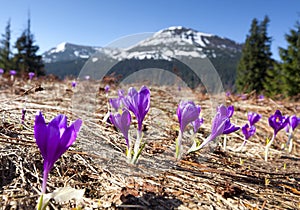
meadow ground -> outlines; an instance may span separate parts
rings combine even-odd
[[[127,164],[123,155],[125,151],[125,141],[112,125],[101,122],[107,112],[107,99],[103,90],[104,85],[92,81],[88,82],[89,87],[81,86],[72,89],[70,81],[57,81],[52,78],[45,78],[44,80],[28,82],[17,80],[12,84],[8,81],[2,80],[0,86],[0,118],[0,209],[34,209],[41,190],[43,164],[41,155],[35,143],[33,132],[34,116],[41,109],[48,123],[56,114],[66,114],[71,122],[79,116],[84,120],[84,124],[75,143],[56,163],[49,176],[47,190],[52,193],[57,187],[69,186],[79,189],[85,189],[84,198],[79,202],[57,203],[51,200],[49,209],[70,209],[80,205],[83,209],[300,209],[300,128],[296,129],[292,154],[280,148],[287,140],[287,135],[284,130],[280,131],[271,149],[268,162],[264,161],[264,147],[267,138],[271,138],[273,132],[268,123],[268,117],[279,109],[286,115],[299,114],[300,102],[276,101],[266,98],[260,100],[254,95],[249,95],[243,100],[235,96],[230,96],[225,99],[226,105],[234,105],[236,111],[231,121],[240,126],[247,122],[247,111],[262,113],[262,119],[257,124],[257,132],[250,140],[242,152],[234,152],[230,149],[238,147],[243,141],[241,131],[227,135],[227,147],[225,151],[218,144],[211,144],[202,150],[185,156],[179,161],[174,160],[175,140],[178,134],[178,122],[176,114],[177,105],[181,98],[193,98],[196,104],[200,104],[205,121],[197,135],[198,139],[203,139],[209,135],[211,126],[212,114],[211,101],[208,96],[201,94],[171,87],[149,86],[151,90],[151,108],[145,120],[144,137],[147,143],[138,166],[134,167]],[[25,124],[21,125],[21,111],[26,106]],[[191,144],[188,140],[191,136],[187,129],[184,136],[186,146]],[[112,86],[109,96],[117,96],[117,90]]]

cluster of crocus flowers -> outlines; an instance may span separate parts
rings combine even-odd
[[[241,146],[237,149],[234,151],[241,151],[246,144],[249,138],[253,136],[255,134],[256,130],[255,123],[256,123],[261,119],[261,115],[253,112],[249,112],[248,115],[248,119],[249,123],[247,123],[243,126],[242,127],[242,132],[244,136],[244,140]]]
[[[201,120],[199,118],[201,107],[197,105],[192,101],[181,101],[178,106],[177,111],[177,115],[180,127],[178,137],[176,140],[176,149],[175,156],[177,159],[181,158],[182,152],[182,143],[183,133],[185,129],[188,124],[194,122],[194,130],[198,130],[201,124]],[[194,121],[198,120],[197,121],[197,122]]]
[[[300,118],[299,118],[295,115],[291,115],[293,116],[290,116],[287,124],[285,128],[288,134],[288,139],[287,144],[288,152],[290,153],[292,151],[293,143],[293,135],[294,131],[296,128],[300,123]]]
[[[126,155],[127,153],[128,162],[135,164],[136,163],[141,152],[145,144],[141,146],[142,140],[142,125],[145,117],[149,110],[150,106],[150,90],[146,86],[142,86],[138,92],[134,87],[130,87],[126,96],[124,94],[122,90],[119,91],[119,99],[111,100],[109,101],[117,112],[122,101],[124,107],[121,113],[110,114],[110,120],[122,133],[125,138],[127,146]],[[133,145],[130,138],[128,133],[130,126],[131,121],[131,117],[130,112],[134,114],[138,124],[137,131],[137,137],[134,143],[133,152],[132,149]]]
[[[43,166],[43,176],[42,191],[42,195],[46,193],[46,190],[48,175],[51,169],[53,168],[54,164],[69,147],[73,144],[82,125],[82,120],[78,119],[68,127],[67,124],[67,117],[61,114],[56,117],[47,125],[43,116],[41,112],[38,112],[35,118],[34,129],[34,135],[35,139],[44,161]]]
[[[267,144],[265,148],[265,161],[269,160],[268,159],[268,151],[271,145],[275,139],[278,132],[282,129],[286,127],[289,121],[289,117],[287,116],[283,116],[280,110],[276,110],[274,114],[269,117],[269,124],[273,129],[274,130],[272,138]]]
[[[190,149],[189,152],[193,152],[202,149],[205,145],[214,140],[219,136],[223,134],[229,134],[234,132],[240,129],[241,128],[231,123],[230,120],[234,112],[234,107],[232,106],[227,107],[223,105],[221,105],[217,108],[217,112],[215,116],[212,121],[212,124],[211,133],[200,145]]]

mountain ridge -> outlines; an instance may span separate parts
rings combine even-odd
[[[190,28],[179,26],[172,26],[158,31],[151,36],[138,42],[135,44],[125,49],[104,47],[84,46],[66,42],[61,43],[42,54],[45,65],[45,69],[48,74],[54,74],[62,78],[69,75],[77,76],[85,62],[90,58],[95,59],[91,62],[97,62],[98,59],[115,59],[119,60],[130,59],[168,59],[168,57],[180,57],[180,56],[192,58],[209,58],[222,78],[226,85],[232,86],[234,84],[236,67],[242,51],[242,45],[230,39],[222,37],[217,35],[200,32]],[[92,58],[96,53],[98,58]]]

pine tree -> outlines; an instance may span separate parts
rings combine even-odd
[[[282,83],[283,81],[282,90],[283,94],[287,96],[292,96],[296,95],[300,93],[300,24],[298,21],[295,26],[295,29],[291,29],[289,34],[285,34],[285,38],[288,43],[287,49],[281,48],[279,48],[279,51],[282,62],[281,66],[282,74]]]
[[[277,62],[274,61],[273,68],[269,68],[266,73],[267,74],[265,80],[264,84],[265,92],[266,95],[271,97],[280,95],[282,92],[282,87],[283,83],[282,78],[281,64]]]
[[[34,36],[31,32],[30,27],[30,18],[28,18],[28,24],[27,29],[24,30],[21,35],[17,40],[15,44],[15,48],[17,49],[17,52],[14,57],[14,60],[17,66],[18,71],[22,74],[24,74],[30,72],[35,72],[36,75],[43,75],[45,74],[44,69],[44,65],[42,61],[42,56],[36,54],[39,49],[39,46],[34,44],[35,43]]]
[[[2,68],[7,71],[9,71],[12,67],[13,69],[12,59],[12,55],[10,42],[11,38],[11,32],[10,25],[11,27],[10,20],[8,20],[7,25],[5,29],[5,34],[2,34],[2,38],[3,38],[0,42],[1,46],[0,47],[0,68]]]
[[[270,21],[268,17],[266,16],[263,21],[259,23],[258,19],[253,19],[249,33],[250,33],[247,37],[244,46],[242,50],[242,55],[240,61],[238,65],[237,72],[236,87],[239,92],[250,92],[254,90],[258,93],[262,92],[264,89],[264,84],[268,69],[272,68],[273,64],[271,49],[271,37],[268,36],[267,31],[267,26]]]

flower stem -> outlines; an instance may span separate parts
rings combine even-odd
[[[233,151],[237,152],[240,152],[246,144],[248,140],[249,139],[244,138],[244,140],[240,147],[239,147]]]
[[[131,141],[129,136],[128,135],[128,140],[127,155],[127,160],[129,164],[131,161]]]
[[[227,135],[224,135],[223,146],[224,152],[226,150],[227,142]]]
[[[176,140],[176,155],[175,153],[176,157],[177,160],[181,158],[181,154],[182,140],[182,134],[181,130],[179,130],[179,134],[177,139]]]
[[[290,153],[292,152],[293,144],[293,133],[291,130],[289,133],[287,144],[289,154]]]
[[[134,149],[134,154],[133,158],[131,162],[134,163],[135,163],[137,158],[138,158],[139,151],[141,140],[142,134],[142,130],[139,130],[138,128],[137,133],[137,138],[135,142]]]
[[[268,159],[268,151],[276,136],[276,134],[274,133],[270,142],[266,145],[265,150],[265,161],[269,160]]]
[[[47,181],[49,172],[47,172],[49,171],[44,169],[43,174],[42,190],[42,194],[45,194],[46,192]]]

